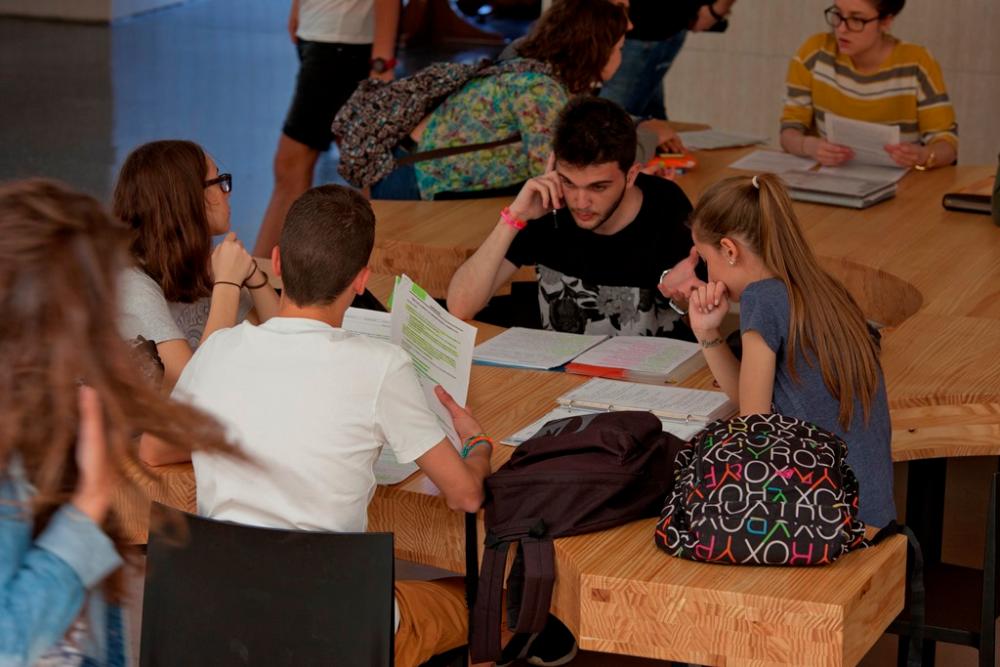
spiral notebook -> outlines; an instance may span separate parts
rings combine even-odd
[[[544,416],[504,439],[502,443],[516,446],[533,436],[548,421],[581,414],[610,411],[638,410],[651,412],[662,420],[664,430],[686,440],[693,437],[712,421],[733,415],[738,410],[723,392],[660,386],[596,378],[557,398],[559,406]]]

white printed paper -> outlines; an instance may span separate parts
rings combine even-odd
[[[436,415],[442,428],[456,446],[460,446],[461,441],[454,429],[450,415],[434,394],[434,386],[440,384],[459,405],[465,406],[467,401],[473,349],[477,329],[450,314],[405,274],[397,283],[393,295],[393,308],[391,320],[391,340],[401,346],[411,357],[429,406]]]
[[[730,168],[763,173],[770,173],[781,174],[789,171],[810,169],[817,164],[814,160],[797,156],[784,152],[768,150],[756,150],[731,164]]]
[[[871,165],[879,165],[889,167],[899,167],[885,150],[884,146],[900,143],[900,132],[898,126],[875,123],[844,118],[827,112],[825,119],[826,138],[829,142],[851,148],[854,152],[853,162]]]
[[[722,392],[651,385],[599,378],[595,378],[558,398],[560,404],[575,407],[608,410],[647,410],[662,418],[706,422],[733,414],[737,409]]]
[[[346,311],[341,325],[344,330],[352,333],[369,337],[387,342],[391,342],[391,313],[358,308],[350,307]]]
[[[836,166],[819,168],[818,173],[835,176],[841,176],[882,183],[886,185],[897,183],[908,171],[907,167],[893,167],[863,164],[853,161]]]
[[[700,344],[662,337],[644,336],[615,336],[575,358],[573,363],[608,368],[621,369],[643,375],[661,375],[665,377],[672,371],[695,355],[701,355]]]
[[[725,148],[746,146],[765,143],[767,140],[757,137],[708,129],[706,130],[682,132],[678,133],[685,147],[690,150],[708,150]]]

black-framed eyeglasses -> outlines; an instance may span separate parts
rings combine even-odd
[[[827,24],[833,28],[839,27],[844,22],[848,31],[853,32],[859,32],[863,31],[868,23],[882,19],[881,15],[870,18],[846,17],[834,6],[830,6],[824,12],[824,16]]]
[[[215,178],[206,180],[204,183],[205,188],[218,184],[224,193],[230,193],[232,189],[232,175],[229,173],[221,173]]]

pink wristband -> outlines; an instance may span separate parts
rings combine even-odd
[[[499,214],[504,223],[519,231],[525,228],[527,224],[525,221],[514,217],[510,211],[509,207],[504,207]]]

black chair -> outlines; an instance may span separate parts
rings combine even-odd
[[[941,522],[943,517],[945,458],[911,462],[908,485],[907,522],[916,532],[924,551],[924,579],[926,590],[926,616],[923,632],[922,663],[933,666],[935,659],[935,641],[971,646],[979,650],[979,667],[995,666],[996,621],[1000,613],[998,606],[998,555],[1000,551],[1000,513],[998,509],[998,484],[1000,473],[994,473],[991,483],[986,521],[986,537],[982,570],[954,565],[941,562]],[[898,665],[905,665],[908,658],[908,637],[915,631],[906,610],[890,625],[888,632],[899,635]]]
[[[330,533],[265,529],[206,519],[152,503],[142,620],[140,664],[145,667],[256,665],[277,666],[328,665],[368,667],[393,665],[394,634],[393,535],[385,533]]]

